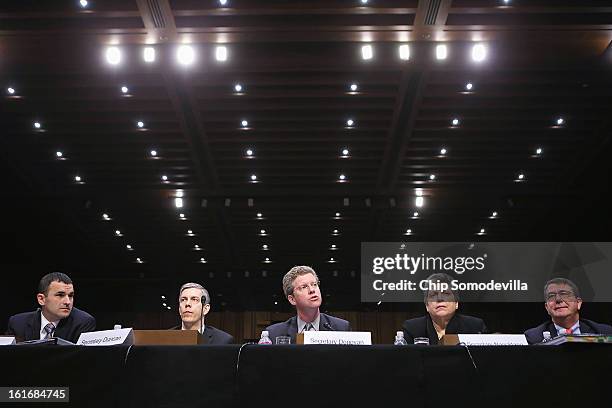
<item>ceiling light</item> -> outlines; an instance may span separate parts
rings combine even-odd
[[[434,180],[436,179],[436,175],[434,174],[430,174],[429,176],[429,180],[433,181]]]
[[[79,2],[81,7],[84,8],[86,8],[88,5],[88,1],[86,0],[80,0]]]
[[[498,212],[497,211],[493,211],[491,214],[491,217],[489,218],[497,218],[498,214]]]
[[[465,89],[469,91],[472,90],[473,86],[473,84],[472,83],[468,83],[465,85]]]
[[[248,121],[246,120],[242,120],[241,122],[241,126],[244,128],[246,128],[248,125]]]
[[[342,215],[341,214],[340,212],[336,212],[335,215],[336,218],[338,218]]]
[[[477,62],[481,62],[485,60],[486,58],[487,50],[484,44],[475,44],[472,48],[472,57],[473,61]]]
[[[519,173],[521,174],[518,174],[515,180],[515,181],[520,182],[524,181],[525,180],[525,176],[524,173]]]
[[[344,157],[348,157],[349,153],[350,153],[348,148],[343,148],[345,149],[342,149],[341,155]]]
[[[328,262],[331,263],[335,263],[336,262],[332,256]]]
[[[270,263],[271,261],[269,260],[271,259],[266,257],[264,261],[264,263]]]
[[[226,6],[228,2],[228,0],[219,0],[219,4],[222,6]]]
[[[227,47],[223,46],[217,46],[215,50],[215,56],[217,61],[222,61],[220,62],[226,61],[228,56]]]
[[[234,87],[235,92],[241,92],[243,88],[241,84],[235,84]]]
[[[193,235],[193,231],[190,229],[187,230],[187,235],[191,235],[189,236]]]
[[[373,58],[373,49],[371,45],[363,45],[361,48],[362,59],[365,60],[369,60]]]
[[[354,92],[358,90],[358,85],[356,83],[352,83],[350,86],[350,90]]]
[[[123,86],[121,87],[121,91],[123,94],[127,94],[129,91],[129,90],[127,86]]]
[[[126,247],[127,250],[132,250],[133,249],[131,245],[129,244],[127,244]]]
[[[106,213],[104,213],[103,212],[102,217],[105,221],[109,221],[110,220],[110,216]]]
[[[419,217],[419,213],[416,211],[414,212],[413,213],[413,218],[417,218]]]
[[[194,249],[199,250],[200,248],[198,244],[195,244],[194,247]]]
[[[250,177],[251,181],[255,181],[257,180],[257,176],[254,174],[253,173]]]
[[[444,44],[440,44],[436,46],[436,59],[441,60],[445,60],[447,57],[448,53],[447,46]]]
[[[407,229],[405,233],[405,235],[412,235],[412,231],[411,229]]]
[[[451,124],[452,122],[452,126],[457,126],[461,123],[460,122],[458,118],[453,118]]]
[[[267,244],[263,244],[262,247],[263,250],[267,250],[268,249],[268,245]]]
[[[63,157],[63,153],[60,151],[56,151],[56,157],[61,158]]]
[[[354,124],[354,120],[352,119],[348,119],[346,122],[346,123],[348,127],[352,127]]]
[[[260,235],[265,235],[266,234],[266,230],[265,229],[261,229],[260,231]]]
[[[415,203],[416,207],[422,207],[424,204],[424,197],[420,196],[417,196],[415,200]]]
[[[185,214],[181,213],[179,214],[179,218],[180,218],[184,220],[185,218]]]
[[[250,148],[246,150],[246,155],[250,157],[252,157],[254,153],[252,149],[251,150]]]
[[[77,182],[81,182],[82,180],[82,178],[78,175],[74,177],[74,180]]]
[[[408,45],[407,44],[403,44],[399,46],[399,55],[400,59],[405,60],[409,60],[410,54],[410,50]]]
[[[151,156],[156,157],[157,155],[157,151],[155,150],[151,150],[150,153]]]
[[[339,235],[339,230],[337,229],[335,229],[332,231],[332,235]]]
[[[205,258],[200,258],[200,263],[206,263],[206,262]]]
[[[168,179],[167,175],[162,175],[161,177],[162,181],[168,181]]]
[[[486,233],[485,228],[481,228],[479,232],[478,231],[478,235],[485,235]]]
[[[175,197],[182,197],[180,198],[184,197],[184,192],[181,190],[177,190],[175,195],[177,196]]]
[[[140,121],[137,122],[137,127],[142,129],[144,126],[144,122]]]
[[[42,126],[40,122],[34,122],[34,124],[33,125],[35,129],[41,129]]]
[[[565,122],[566,121],[562,118],[558,118],[556,121],[557,126],[562,126]]]
[[[137,257],[136,260],[137,263],[143,263],[143,262],[140,257]]]
[[[176,55],[178,61],[181,65],[186,66],[193,64],[195,60],[195,53],[193,48],[189,45],[182,45],[178,47]]]
[[[368,2],[368,0],[361,0],[359,1],[363,4],[367,4]]]
[[[117,236],[121,236],[121,231],[119,230],[115,230],[116,237]]]
[[[263,214],[262,213],[258,213],[256,214],[257,218],[262,218],[263,216]]]
[[[178,197],[174,199],[175,203],[175,207],[178,208],[182,208],[183,206],[183,199],[179,197]]]
[[[11,95],[15,94],[15,89],[11,87],[8,87],[7,89],[7,93]]]
[[[156,55],[155,48],[151,47],[145,47],[143,50],[143,58],[145,62],[150,63],[154,62],[156,57]]]
[[[536,151],[536,155],[541,155],[543,153],[543,149],[541,148],[537,148]]]
[[[447,149],[446,148],[442,148],[440,151],[440,155],[446,155],[447,151]]]
[[[342,181],[346,181],[347,178],[346,175],[342,174],[339,175],[339,180]]]
[[[114,65],[118,65],[121,61],[121,50],[117,47],[113,46],[106,48],[106,59],[109,64]]]

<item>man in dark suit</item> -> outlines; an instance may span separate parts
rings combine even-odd
[[[578,287],[573,282],[568,279],[562,278],[554,278],[546,283],[544,287],[545,308],[551,317],[551,321],[547,321],[536,327],[525,331],[525,335],[529,344],[539,343],[543,341],[543,332],[548,331],[553,338],[559,335],[578,334],[601,334],[612,335],[612,326],[605,324],[596,323],[590,320],[580,318],[579,313],[582,303]]]
[[[487,327],[482,319],[475,317],[457,313],[459,306],[459,300],[458,293],[450,289],[452,280],[450,276],[444,273],[434,273],[426,279],[436,285],[432,287],[440,290],[426,290],[424,293],[424,299],[426,310],[428,314],[422,317],[406,320],[403,325],[404,337],[408,344],[412,344],[416,337],[429,338],[429,344],[436,345],[439,343],[439,339],[446,334],[472,334],[487,333]],[[444,284],[444,290],[441,284]]]
[[[94,331],[96,326],[95,319],[89,314],[74,307],[74,290],[72,280],[65,274],[58,272],[46,274],[40,281],[37,296],[37,300],[40,308],[34,311],[21,313],[10,317],[8,324],[7,334],[15,336],[18,341],[36,340],[55,337],[76,343],[81,333]]]
[[[267,327],[271,341],[275,344],[275,338],[279,336],[289,336],[293,345],[296,341],[297,333],[310,330],[325,331],[350,331],[350,325],[348,321],[318,312],[322,302],[322,297],[319,285],[319,280],[314,270],[307,266],[296,266],[286,273],[283,279],[283,288],[285,295],[290,303],[296,307],[297,315],[284,322],[274,324]]]
[[[234,341],[233,337],[229,334],[212,326],[204,324],[205,318],[211,308],[209,292],[201,285],[196,283],[186,283],[180,288],[179,295],[179,313],[182,322],[180,326],[173,327],[172,329],[181,330],[198,330],[202,335],[204,344],[211,344],[215,345],[224,344],[232,344]]]

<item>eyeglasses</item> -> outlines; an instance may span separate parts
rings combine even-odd
[[[319,285],[319,283],[317,282],[312,282],[312,283],[300,285],[300,286],[295,287],[295,291],[296,290],[301,292],[302,291],[308,290],[311,286],[313,289],[317,289]]]
[[[577,298],[575,294],[573,293],[574,292],[561,290],[562,291],[555,292],[551,292],[547,293],[546,297],[546,301],[549,302],[555,302],[557,298],[557,296],[563,301],[575,301]]]
[[[430,301],[437,301],[454,302],[455,298],[454,294],[450,291],[429,291],[427,295],[427,300]]]

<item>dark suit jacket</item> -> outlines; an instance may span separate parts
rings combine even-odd
[[[203,335],[204,340],[204,344],[218,345],[227,344],[233,344],[234,340],[233,336],[221,330],[207,324],[206,323]],[[182,326],[181,325],[170,328],[172,330],[181,330]]]
[[[274,344],[276,336],[287,336],[291,337],[291,343],[295,345],[297,333],[297,316],[293,316],[293,317],[284,322],[273,324],[264,329],[269,332],[269,336]],[[322,313],[320,313],[319,330],[322,331],[350,331],[351,329],[348,321]]]
[[[73,307],[69,316],[59,321],[58,325],[54,333],[54,337],[58,337],[76,343],[81,333],[95,331],[96,327],[96,322],[94,317],[87,313],[75,307]],[[9,318],[7,334],[15,336],[17,341],[37,340],[40,338],[41,322],[41,308],[34,311],[21,313],[14,315]]]
[[[429,314],[424,316],[407,320],[403,324],[404,337],[408,344],[413,344],[415,337],[428,337],[431,345],[437,345],[439,340],[431,318]],[[445,334],[472,334],[487,333],[486,325],[482,319],[456,313],[449,322],[446,328]]]
[[[553,322],[550,320],[534,328],[529,329],[524,332],[525,335],[529,344],[539,343],[543,341],[543,332],[548,330],[553,338],[558,334]],[[612,326],[598,323],[585,319],[579,319],[579,325],[581,334],[599,334],[612,335]]]

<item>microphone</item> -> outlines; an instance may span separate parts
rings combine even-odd
[[[204,317],[203,312],[204,305],[206,304],[207,299],[205,295],[203,294],[201,297],[201,310],[200,325],[200,329],[199,331],[202,336],[203,336],[202,329],[203,325],[203,321]]]
[[[327,331],[335,331],[331,325],[327,322],[324,322],[323,326],[327,329],[329,330]]]

